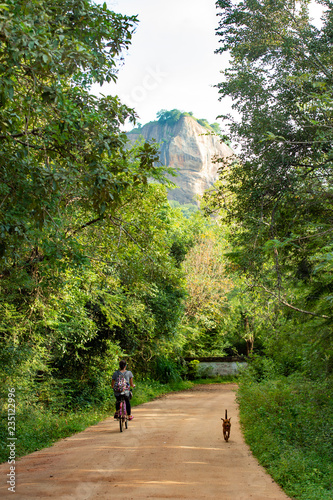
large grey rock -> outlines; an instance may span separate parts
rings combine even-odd
[[[145,125],[138,131],[128,132],[128,136],[132,143],[142,137],[146,140],[155,139],[160,145],[160,160],[163,165],[175,168],[178,172],[178,176],[170,178],[178,187],[169,191],[168,198],[183,203],[193,203],[198,196],[202,196],[205,190],[211,186],[218,178],[217,172],[219,165],[213,162],[213,158],[225,158],[231,156],[234,152],[225,144],[220,142],[218,136],[209,134],[211,133],[190,116],[183,116],[172,126],[166,123],[152,122]]]

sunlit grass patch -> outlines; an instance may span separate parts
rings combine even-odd
[[[332,381],[319,381],[305,380],[300,376],[282,377],[277,380],[264,380],[257,382],[250,374],[246,374],[241,380],[238,395],[240,406],[240,418],[245,438],[251,449],[260,462],[283,488],[288,495],[298,500],[331,500],[333,496],[333,416]]]

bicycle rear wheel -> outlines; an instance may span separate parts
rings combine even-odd
[[[119,414],[119,418],[120,432],[123,432],[123,403],[120,404]]]

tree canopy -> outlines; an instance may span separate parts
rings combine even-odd
[[[303,350],[304,360],[311,353],[315,359],[319,349],[328,369],[332,369],[331,300],[332,293],[331,266],[332,240],[332,113],[331,99],[332,87],[332,8],[329,2],[321,2],[325,9],[322,28],[318,29],[310,23],[307,2],[292,2],[246,1],[238,4],[228,0],[218,0],[220,21],[217,32],[221,44],[218,52],[230,51],[232,65],[224,72],[224,80],[218,86],[221,97],[230,96],[241,119],[227,118],[231,137],[240,144],[241,149],[232,166],[221,163],[219,183],[211,200],[211,211],[223,207],[224,218],[230,226],[230,258],[239,271],[247,278],[248,287],[260,289],[269,300],[285,310],[298,325],[297,330],[305,332],[312,339]]]
[[[0,125],[2,145],[0,160],[2,164],[0,186],[2,196],[1,211],[1,254],[5,266],[13,258],[17,263],[23,253],[29,252],[29,246],[36,252],[38,233],[45,226],[52,227],[54,245],[64,245],[79,228],[62,217],[74,208],[81,211],[83,224],[104,216],[116,206],[120,193],[133,183],[146,182],[148,175],[154,176],[152,164],[156,152],[147,145],[133,154],[125,152],[126,136],[120,132],[120,125],[128,118],[134,121],[135,113],[120,103],[117,97],[103,97],[98,99],[88,92],[90,83],[114,80],[116,61],[122,49],[129,45],[136,18],[118,15],[101,6],[93,5],[89,1],[25,2],[9,1],[3,5],[0,21],[1,57],[0,76],[3,83],[1,91]]]
[[[88,0],[32,1],[7,0],[0,5],[0,135],[1,139],[0,204],[0,339],[1,375],[4,380],[16,380],[33,391],[37,372],[45,380],[65,379],[87,388],[93,382],[103,388],[109,383],[106,374],[124,352],[145,360],[151,347],[145,340],[172,335],[177,315],[166,326],[162,319],[172,309],[181,312],[183,292],[180,272],[171,254],[170,225],[161,207],[167,204],[163,187],[153,188],[147,179],[163,181],[163,168],[153,164],[158,158],[156,145],[144,142],[131,148],[121,127],[127,119],[135,122],[135,111],[122,104],[116,96],[95,97],[89,91],[91,84],[115,80],[122,49],[128,48],[137,20],[135,16],[122,16]],[[127,324],[128,337],[120,326]],[[150,220],[146,211],[155,213]],[[126,341],[132,331],[132,343]],[[144,355],[141,345],[148,347]],[[99,397],[96,390],[91,397]]]
[[[170,110],[170,111],[163,109],[157,112],[157,118],[159,123],[172,125],[178,122],[180,118],[186,116],[190,116],[205,128],[217,134],[221,134],[220,126],[217,122],[210,124],[206,118],[199,119],[193,116],[193,112],[183,112],[177,109]]]

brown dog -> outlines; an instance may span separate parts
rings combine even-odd
[[[223,435],[226,442],[228,442],[228,440],[230,436],[231,422],[230,423],[231,417],[227,419],[227,410],[225,410],[225,419],[221,418],[221,419],[223,422],[222,427],[223,431]]]

